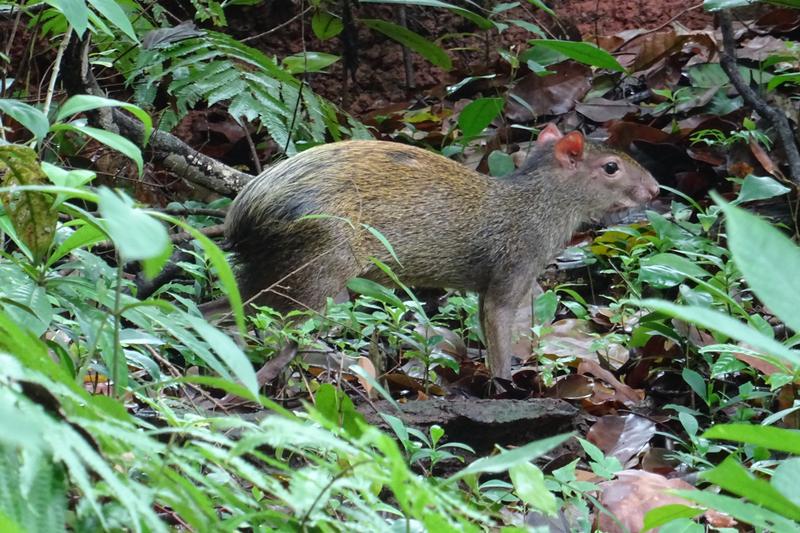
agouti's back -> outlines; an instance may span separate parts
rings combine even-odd
[[[315,147],[273,166],[249,184],[236,199],[226,219],[226,239],[235,256],[239,282],[244,298],[283,311],[306,307],[320,310],[327,296],[336,295],[353,276],[384,280],[369,259],[374,256],[388,262],[404,282],[413,286],[462,288],[478,291],[492,370],[496,375],[508,375],[507,346],[494,322],[508,319],[505,307],[516,306],[546,262],[557,252],[581,221],[619,207],[630,207],[654,197],[658,186],[651,176],[631,158],[601,145],[587,143],[578,131],[563,136],[550,125],[541,134],[535,150],[519,170],[506,179],[489,178],[444,157],[419,148],[381,141],[348,141]],[[377,229],[389,241],[399,260],[399,265],[364,225]]]

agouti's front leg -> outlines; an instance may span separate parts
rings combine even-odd
[[[527,280],[514,283],[509,279],[497,284],[491,284],[484,292],[479,294],[479,306],[480,320],[487,346],[487,363],[492,376],[507,379],[511,377],[511,362],[512,328],[517,310],[525,297],[530,294],[529,290],[531,283]]]

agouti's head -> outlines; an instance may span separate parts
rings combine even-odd
[[[543,150],[549,154],[551,163],[557,169],[551,179],[559,179],[568,181],[573,185],[576,194],[584,193],[590,212],[598,214],[632,208],[650,201],[658,195],[659,185],[649,172],[627,154],[615,150],[603,144],[587,141],[581,132],[575,131],[563,135],[554,124],[548,124],[541,132],[537,140],[537,150]]]

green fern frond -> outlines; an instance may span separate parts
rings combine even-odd
[[[338,121],[338,111],[334,105],[317,95],[281,66],[275,59],[224,34],[209,31],[202,36],[182,41],[160,48],[144,51],[139,55],[136,66],[129,76],[129,80],[136,88],[135,95],[139,104],[149,105],[154,102],[157,84],[166,84],[168,93],[174,97],[175,113],[170,120],[162,120],[162,128],[169,128],[201,101],[209,105],[228,101],[228,112],[239,122],[260,122],[279,146],[290,154],[297,150],[295,143],[300,141],[313,144],[325,142],[328,137],[337,140],[349,133]]]

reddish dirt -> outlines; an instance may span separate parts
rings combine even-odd
[[[450,51],[455,67],[449,72],[444,72],[412,52],[414,90],[407,88],[402,48],[395,42],[374,31],[358,26],[358,66],[354,82],[343,83],[342,61],[333,65],[327,73],[310,75],[308,80],[313,89],[358,116],[396,104],[409,104],[468,76],[492,72],[502,73],[508,68],[497,53],[498,49],[524,46],[527,40],[536,36],[513,27],[501,34],[494,32],[448,38],[452,34],[475,31],[471,24],[461,17],[440,9],[407,6],[407,24],[409,28],[431,40],[440,39],[439,44]],[[526,4],[507,12],[507,18],[518,18],[546,27],[555,37],[590,38],[595,35],[607,35],[631,29],[654,29],[673,21],[693,29],[703,28],[711,24],[713,18],[700,8],[690,9],[687,0],[666,0],[657,3],[646,0],[556,0],[553,4],[559,19],[555,20]],[[249,44],[279,58],[306,50],[342,54],[340,38],[321,42],[313,36],[308,15],[305,21],[292,20],[298,8],[289,2],[273,3],[266,14],[264,6],[246,7],[231,11],[230,22],[236,36],[241,38],[255,36],[284,24],[266,35],[250,40]],[[353,18],[379,18],[397,21],[397,10],[387,5],[363,4],[354,7]],[[306,36],[304,44],[300,33]]]

